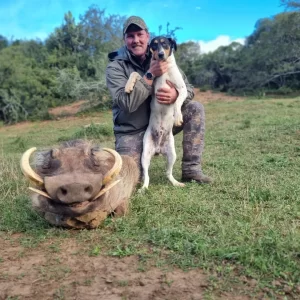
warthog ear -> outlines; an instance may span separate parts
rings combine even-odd
[[[60,150],[56,148],[53,148],[50,153],[50,154],[52,158],[57,158],[58,154],[59,156]]]
[[[36,151],[36,149],[37,148],[33,147],[24,152],[24,153],[21,158],[20,165],[22,171],[25,177],[29,179],[30,181],[39,186],[43,186],[44,184],[44,182],[42,178],[35,172],[33,170],[30,165],[29,160],[32,153]]]

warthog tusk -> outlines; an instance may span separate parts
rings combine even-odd
[[[24,152],[24,153],[21,158],[20,165],[22,171],[25,177],[27,178],[34,183],[40,186],[44,185],[43,179],[36,173],[33,170],[30,165],[29,160],[29,159],[31,155],[36,149],[37,148],[33,147]]]
[[[107,148],[103,148],[103,150],[110,153],[114,156],[115,160],[114,164],[111,170],[108,171],[105,175],[103,181],[103,185],[106,185],[114,179],[119,173],[122,167],[122,159],[118,152],[115,151],[115,150]]]
[[[32,187],[29,187],[29,191],[30,190],[34,192],[50,199],[52,199],[46,192],[36,189]]]
[[[92,199],[94,200],[100,197],[101,196],[113,187],[122,180],[120,179],[118,180],[117,180],[113,182],[107,186],[100,190],[100,192]]]

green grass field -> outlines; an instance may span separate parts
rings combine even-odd
[[[213,177],[215,181],[212,185],[187,184],[184,189],[172,187],[164,175],[165,163],[163,157],[155,157],[152,162],[150,173],[150,189],[144,194],[135,194],[131,202],[130,214],[114,221],[108,219],[102,228],[96,230],[101,236],[101,241],[105,246],[105,253],[116,256],[123,256],[136,254],[156,260],[158,265],[162,263],[175,264],[183,268],[200,267],[210,272],[212,281],[222,279],[222,285],[218,288],[228,288],[241,278],[255,279],[257,287],[271,289],[270,295],[285,295],[288,289],[287,297],[300,293],[300,97],[291,99],[266,99],[262,100],[250,99],[233,102],[215,102],[206,105],[206,141],[203,159],[203,168],[205,173]],[[63,239],[69,235],[68,231],[51,227],[31,210],[27,189],[28,184],[22,176],[19,166],[19,162],[22,152],[32,146],[42,148],[55,145],[60,141],[79,137],[94,139],[104,146],[113,147],[113,138],[111,134],[111,114],[101,112],[70,119],[4,127],[0,127],[0,230],[4,232],[23,232],[26,239],[33,246],[46,238]],[[89,245],[89,249],[96,251],[99,241],[94,239],[94,232],[84,230],[77,233],[77,237]],[[180,180],[181,137],[180,133],[176,138],[177,152],[178,157],[173,176]],[[83,129],[83,125],[91,122],[104,124],[93,129],[89,132]],[[274,280],[281,282],[274,287]]]

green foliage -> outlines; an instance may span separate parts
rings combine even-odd
[[[4,36],[0,35],[0,52],[1,50],[2,49],[8,46],[8,41]]]
[[[32,116],[36,116],[42,112],[46,111],[54,97],[52,92],[54,87],[55,77],[55,72],[50,70],[45,69],[42,65],[45,61],[46,54],[39,53],[40,44],[31,41],[29,42],[21,42],[16,45],[4,48],[0,53],[0,113],[1,119],[8,123],[18,122]],[[35,49],[37,50],[34,52],[30,50]]]
[[[194,84],[200,86],[209,84],[214,89],[227,92],[226,91],[250,94],[256,94],[262,90],[264,94],[267,90],[278,90],[279,94],[290,91],[300,90],[300,32],[298,24],[300,23],[300,12],[286,12],[277,15],[271,18],[262,19],[257,22],[254,32],[247,38],[245,47],[235,42],[228,46],[224,46],[220,47],[214,52],[202,55],[197,58],[189,74],[194,74],[191,78]]]
[[[299,10],[300,8],[300,1],[298,0],[281,0],[281,4],[287,8],[285,9],[294,10]]]
[[[28,41],[16,40],[9,45],[7,39],[0,35],[0,119],[7,123],[12,123],[24,120],[49,119],[48,108],[80,99],[91,100],[93,105],[103,103],[107,98],[107,91],[105,83],[105,70],[107,62],[107,53],[122,45],[122,27],[125,17],[114,15],[106,17],[104,11],[93,4],[77,23],[71,12],[65,14],[63,23],[51,33],[44,43],[32,40]]]

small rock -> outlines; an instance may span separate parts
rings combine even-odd
[[[293,288],[291,286],[285,285],[283,289],[286,294],[290,294],[292,292]]]
[[[144,281],[140,280],[139,283],[140,286],[145,286],[146,284]]]
[[[277,287],[281,286],[281,282],[277,280],[273,280],[272,283],[273,286]]]
[[[252,278],[249,282],[249,284],[251,287],[255,287],[257,284],[257,280],[253,279]]]
[[[264,287],[263,290],[264,292],[269,293],[270,291],[271,290],[267,287]]]

